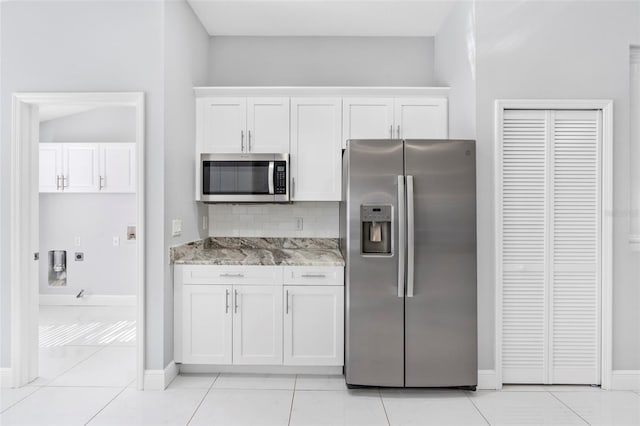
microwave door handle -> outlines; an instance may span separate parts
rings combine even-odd
[[[274,188],[274,161],[270,161],[269,163],[268,174],[268,180],[269,194],[273,194],[275,193]]]

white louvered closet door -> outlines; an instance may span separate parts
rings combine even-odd
[[[600,223],[600,111],[584,111],[506,110],[503,116],[501,156],[501,208],[502,236],[500,253],[502,289],[502,369],[504,383],[550,383],[599,384],[600,350],[600,293],[599,259]]]

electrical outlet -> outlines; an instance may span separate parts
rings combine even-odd
[[[295,220],[295,230],[299,231],[303,230],[303,218],[301,217],[296,217]]]
[[[207,230],[208,228],[208,216],[202,216],[202,230]]]
[[[118,236],[114,236],[113,239],[113,246],[119,246],[120,244],[120,238]]]
[[[172,222],[172,236],[180,236],[182,232],[182,220],[180,219],[174,219]]]
[[[82,252],[76,252],[74,253],[75,261],[83,261],[84,259],[84,253]]]
[[[78,236],[77,235],[74,239],[74,245],[78,247],[81,246],[81,238]]]

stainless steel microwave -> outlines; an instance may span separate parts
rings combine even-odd
[[[200,158],[201,164],[201,201],[212,203],[237,203],[246,202],[250,203],[265,202],[276,203],[289,202],[289,154],[225,154],[203,153]]]

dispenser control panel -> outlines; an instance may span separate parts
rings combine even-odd
[[[361,218],[362,222],[391,222],[391,205],[361,205]]]

